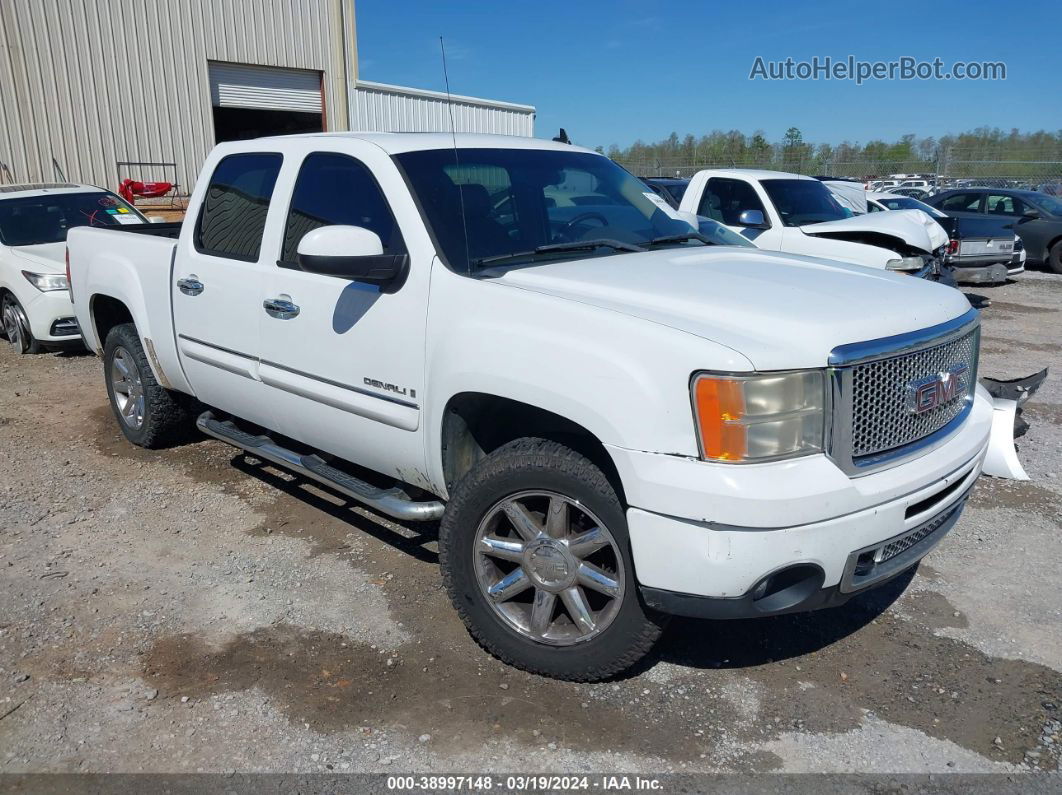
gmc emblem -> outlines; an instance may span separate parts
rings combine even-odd
[[[908,411],[913,414],[921,414],[944,405],[957,398],[964,396],[968,389],[966,378],[969,369],[966,364],[961,363],[950,366],[947,371],[928,376],[909,382],[906,387],[906,403]]]

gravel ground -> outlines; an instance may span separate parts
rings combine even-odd
[[[155,453],[125,444],[106,406],[99,361],[88,355],[52,354],[22,359],[0,353],[0,771],[292,771],[606,771],[610,772],[777,771],[983,772],[1057,771],[1062,740],[1062,544],[1062,277],[1030,272],[1007,286],[968,291],[991,300],[984,312],[983,374],[1014,378],[1051,365],[1055,372],[1026,409],[1032,428],[1018,444],[1031,483],[983,479],[960,523],[912,577],[836,610],[745,622],[673,621],[654,654],[626,679],[589,686],[560,683],[513,671],[487,656],[468,638],[441,590],[432,530],[394,525],[208,439]]]

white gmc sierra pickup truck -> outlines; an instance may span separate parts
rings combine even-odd
[[[745,236],[762,249],[831,259],[910,274],[933,281],[954,282],[943,266],[948,237],[942,227],[924,213],[912,210],[870,215],[853,215],[820,179],[796,174],[748,169],[716,169],[697,172],[691,179],[680,204],[680,211],[712,219]]]
[[[668,613],[726,619],[829,607],[912,568],[956,522],[985,457],[993,407],[977,380],[979,316],[956,290],[883,271],[709,243],[635,178],[603,156],[565,144],[501,136],[347,133],[273,138],[219,145],[207,159],[177,240],[126,230],[74,229],[69,238],[71,290],[85,340],[100,356],[115,417],[131,443],[151,447],[173,440],[195,408],[200,430],[400,520],[438,520],[442,574],[454,605],[477,641],[505,661],[530,671],[573,680],[601,679],[629,667],[652,646]]]

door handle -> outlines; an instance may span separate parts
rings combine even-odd
[[[299,315],[300,307],[296,305],[290,300],[281,298],[274,298],[272,299],[267,299],[263,302],[263,306],[267,314],[274,318],[283,319],[290,319]]]
[[[203,292],[204,286],[202,282],[193,274],[186,278],[178,279],[177,284],[180,291],[186,295],[195,296]]]

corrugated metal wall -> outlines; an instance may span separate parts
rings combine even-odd
[[[190,190],[203,160],[214,143],[207,60],[215,60],[324,71],[326,125],[329,130],[346,128],[346,85],[354,76],[353,1],[346,22],[350,50],[346,64],[342,54],[341,26],[334,0],[0,0],[0,159],[17,182],[58,179],[53,157],[67,179],[115,188],[117,160],[176,162],[182,190]],[[128,175],[140,179],[172,179],[165,171]]]
[[[350,105],[351,111],[350,130],[363,130],[403,132],[447,132],[451,130],[449,109],[446,94],[358,80]],[[454,95],[452,99],[454,128],[459,132],[493,133],[531,137],[534,133],[535,107]]]

